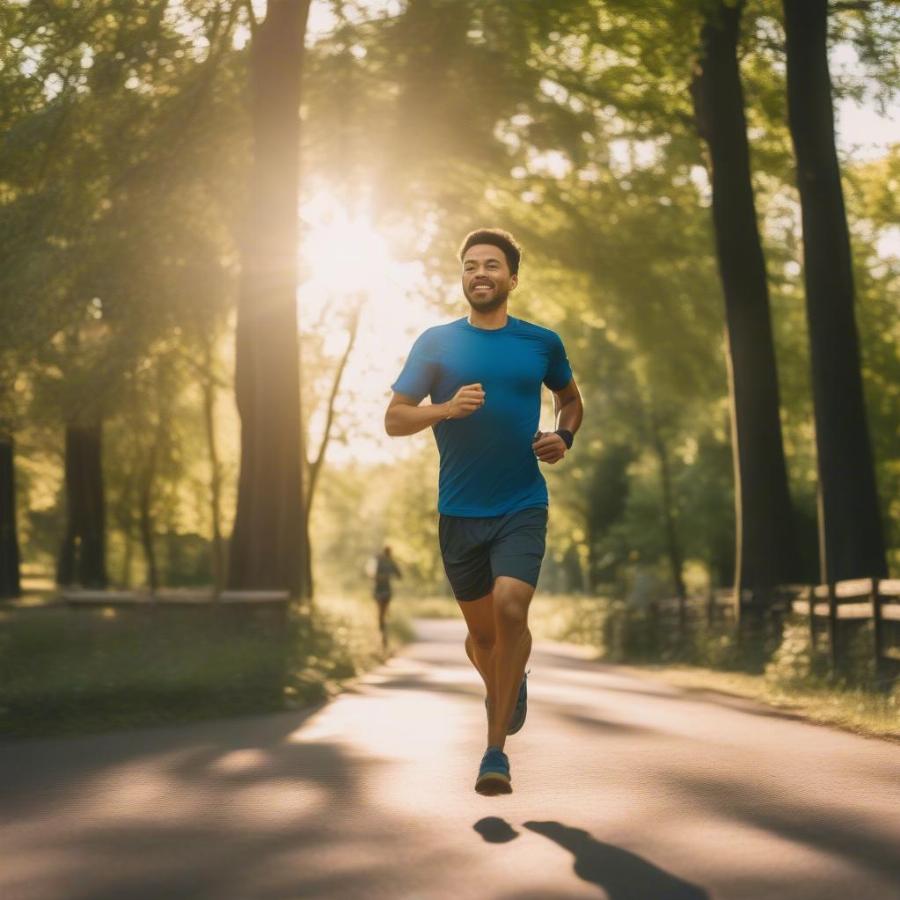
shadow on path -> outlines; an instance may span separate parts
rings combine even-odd
[[[488,843],[506,843],[518,837],[518,832],[514,830],[510,824],[503,819],[498,817],[485,817],[476,822],[473,827],[476,832]]]
[[[767,790],[759,785],[748,785],[722,777],[704,778],[677,773],[671,777],[674,784],[691,795],[689,802],[694,809],[701,803],[720,817],[733,819],[800,845],[804,845],[835,859],[841,859],[900,884],[900,856],[897,852],[896,836],[875,831],[869,818],[855,810],[840,807],[833,797],[805,795],[799,791],[791,792]]]
[[[574,855],[574,871],[583,880],[596,885],[605,891],[610,900],[708,900],[709,896],[704,889],[676,877],[631,852],[597,840],[584,830],[565,826],[555,821],[539,822],[532,821],[524,823],[525,828],[549,838]]]
[[[379,778],[386,761],[358,754],[342,740],[291,738],[317,711],[251,717],[56,741],[35,741],[0,747],[4,816],[26,822],[36,835],[21,834],[18,854],[27,857],[19,868],[10,850],[0,851],[0,897],[64,897],[68,900],[179,900],[183,898],[367,898],[370,884],[389,884],[396,873],[396,833],[408,833],[413,825],[403,816],[372,806],[369,786]],[[317,863],[344,843],[352,852]],[[426,872],[433,863],[427,847],[418,851]],[[49,812],[57,813],[70,827],[60,827]],[[354,853],[367,862],[356,863]]]

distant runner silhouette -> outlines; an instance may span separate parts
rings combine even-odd
[[[401,572],[392,555],[390,546],[385,546],[375,559],[373,595],[378,605],[379,625],[383,647],[387,647],[386,616],[388,607],[392,597],[392,590],[391,581],[393,577],[402,578]]]

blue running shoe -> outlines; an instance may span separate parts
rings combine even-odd
[[[480,765],[479,774],[475,786],[476,793],[490,796],[500,794],[508,794],[512,792],[508,757],[501,749],[491,746],[485,752]]]
[[[507,731],[507,735],[512,735],[518,732],[523,727],[527,713],[527,671],[523,676],[519,690],[517,700]]]

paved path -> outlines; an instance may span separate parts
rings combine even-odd
[[[529,721],[509,743],[515,793],[507,797],[483,798],[471,790],[483,745],[483,694],[463,651],[460,622],[421,622],[420,640],[335,701],[310,713],[280,714],[94,737],[0,744],[0,896],[6,900],[129,900],[297,898],[446,898],[456,900],[551,900],[586,897],[616,900],[800,900],[896,900],[900,895],[900,746],[810,725],[744,700],[678,689],[589,660],[573,648],[541,644],[531,659]]]

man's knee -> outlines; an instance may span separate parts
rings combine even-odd
[[[535,589],[527,583],[514,578],[501,576],[495,580],[494,589],[494,605],[497,628],[506,631],[521,631],[527,628],[528,609]]]
[[[514,631],[524,631],[527,627],[528,601],[515,597],[505,597],[495,602],[498,628],[505,632]]]
[[[496,641],[496,636],[494,631],[471,630],[469,636],[474,646],[481,650],[487,651],[492,650]]]

